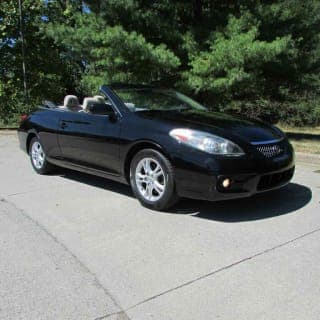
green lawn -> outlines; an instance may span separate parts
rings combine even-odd
[[[15,128],[19,125],[17,125],[17,121],[12,121],[6,124],[0,119],[0,129],[7,128]]]
[[[279,124],[278,127],[280,127],[283,131],[288,132],[297,133],[314,134],[319,135],[320,133],[320,126],[316,127],[295,127]]]
[[[290,139],[291,142],[294,147],[295,151],[298,152],[309,153],[316,154],[320,154],[320,143],[319,141],[311,140],[296,140]]]
[[[300,152],[316,154],[320,154],[320,127],[294,127],[283,125],[279,125],[280,128],[289,135],[289,138],[294,147],[296,152]],[[290,133],[294,135],[290,137]],[[301,136],[298,135],[301,134]]]

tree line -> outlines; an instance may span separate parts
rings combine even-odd
[[[294,125],[320,125],[320,0],[243,1],[195,0],[172,1],[168,0],[22,0],[21,24],[18,0],[2,0],[0,4],[0,117],[2,122],[14,122],[20,114],[33,108],[45,99],[60,102],[65,94],[90,95],[95,93],[100,85],[115,82],[156,84],[177,89],[192,96],[213,110],[240,114],[273,122],[282,122]],[[26,95],[24,90],[22,45],[24,44],[26,72]],[[21,30],[25,38],[22,43]]]

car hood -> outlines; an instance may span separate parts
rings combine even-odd
[[[153,111],[142,111],[135,113],[140,117],[151,119],[157,121],[165,122],[174,128],[186,128],[204,131],[219,135],[229,139],[236,138],[243,140],[250,143],[268,141],[282,138],[281,134],[270,125],[269,125],[257,120],[247,119],[226,114],[216,112],[192,110],[170,111],[164,110],[166,111],[151,110]]]

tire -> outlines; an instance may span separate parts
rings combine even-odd
[[[47,160],[41,143],[37,137],[34,137],[31,141],[29,147],[29,155],[32,166],[35,171],[39,174],[46,174],[52,171],[53,167]]]
[[[161,211],[171,207],[178,202],[179,198],[176,193],[175,189],[174,174],[174,170],[169,160],[161,153],[153,149],[143,149],[135,155],[131,162],[130,169],[130,184],[135,195],[143,206],[152,209]]]

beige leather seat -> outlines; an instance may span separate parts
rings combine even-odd
[[[94,105],[95,104],[100,103],[96,98],[92,97],[86,97],[85,99],[84,97],[83,104],[83,110],[86,112],[90,112],[90,106]]]
[[[124,102],[125,106],[131,111],[134,112],[135,110],[135,104],[133,103],[128,102]]]
[[[96,95],[92,98],[96,99],[99,103],[106,103],[106,99],[102,96],[100,95]]]
[[[74,95],[67,95],[66,97],[65,95],[63,107],[71,111],[77,112],[83,109],[79,102],[79,99]]]

